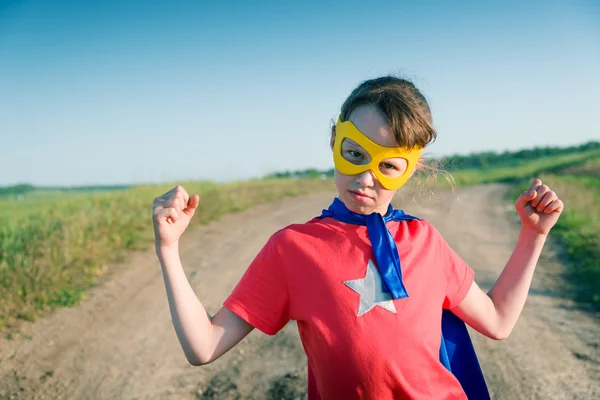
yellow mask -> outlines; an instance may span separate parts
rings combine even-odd
[[[394,190],[399,188],[404,185],[409,178],[416,167],[418,160],[424,148],[415,148],[409,151],[406,147],[393,147],[393,148],[381,146],[371,140],[358,130],[351,121],[341,122],[341,116],[336,125],[336,134],[333,151],[334,155],[334,163],[337,171],[345,175],[358,175],[370,169],[384,188],[390,190]],[[355,160],[349,160],[345,158],[342,152],[342,144],[345,139],[350,139],[360,146],[367,153],[370,158],[368,163],[363,162],[359,163]],[[401,174],[396,173],[392,170],[389,172],[382,172],[379,165],[386,160],[395,158],[401,158],[407,161],[407,169]]]

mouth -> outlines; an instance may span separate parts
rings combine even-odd
[[[363,193],[357,191],[349,190],[349,192],[352,198],[360,202],[366,202],[373,199],[373,198]]]

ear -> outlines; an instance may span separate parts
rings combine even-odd
[[[331,129],[330,146],[331,150],[333,151],[334,147],[336,134],[336,129],[334,124]]]

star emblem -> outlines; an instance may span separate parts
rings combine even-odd
[[[397,313],[390,293],[382,291],[382,279],[380,274],[373,262],[369,260],[365,277],[361,279],[345,281],[343,283],[358,294],[360,295],[359,306],[357,316],[361,316],[377,306],[381,307],[393,313]]]

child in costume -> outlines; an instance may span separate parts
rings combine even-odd
[[[198,206],[199,195],[189,196],[180,185],[154,200],[153,215],[157,254],[161,264],[174,326],[187,359],[193,366],[210,363],[229,350],[255,328],[273,336],[291,320],[296,320],[308,361],[308,399],[481,399],[490,398],[464,323],[492,339],[504,339],[510,334],[523,308],[536,264],[548,234],[563,209],[562,200],[538,179],[514,203],[523,225],[514,251],[491,291],[485,294],[474,281],[474,272],[448,245],[439,232],[429,222],[393,209],[390,203],[394,194],[411,177],[418,165],[423,149],[435,139],[430,110],[425,99],[410,81],[388,76],[362,82],[345,100],[331,138],[338,195],[327,209],[307,223],[290,225],[273,234],[251,264],[221,309],[213,317],[207,313],[188,283],[178,255],[178,241]]]

